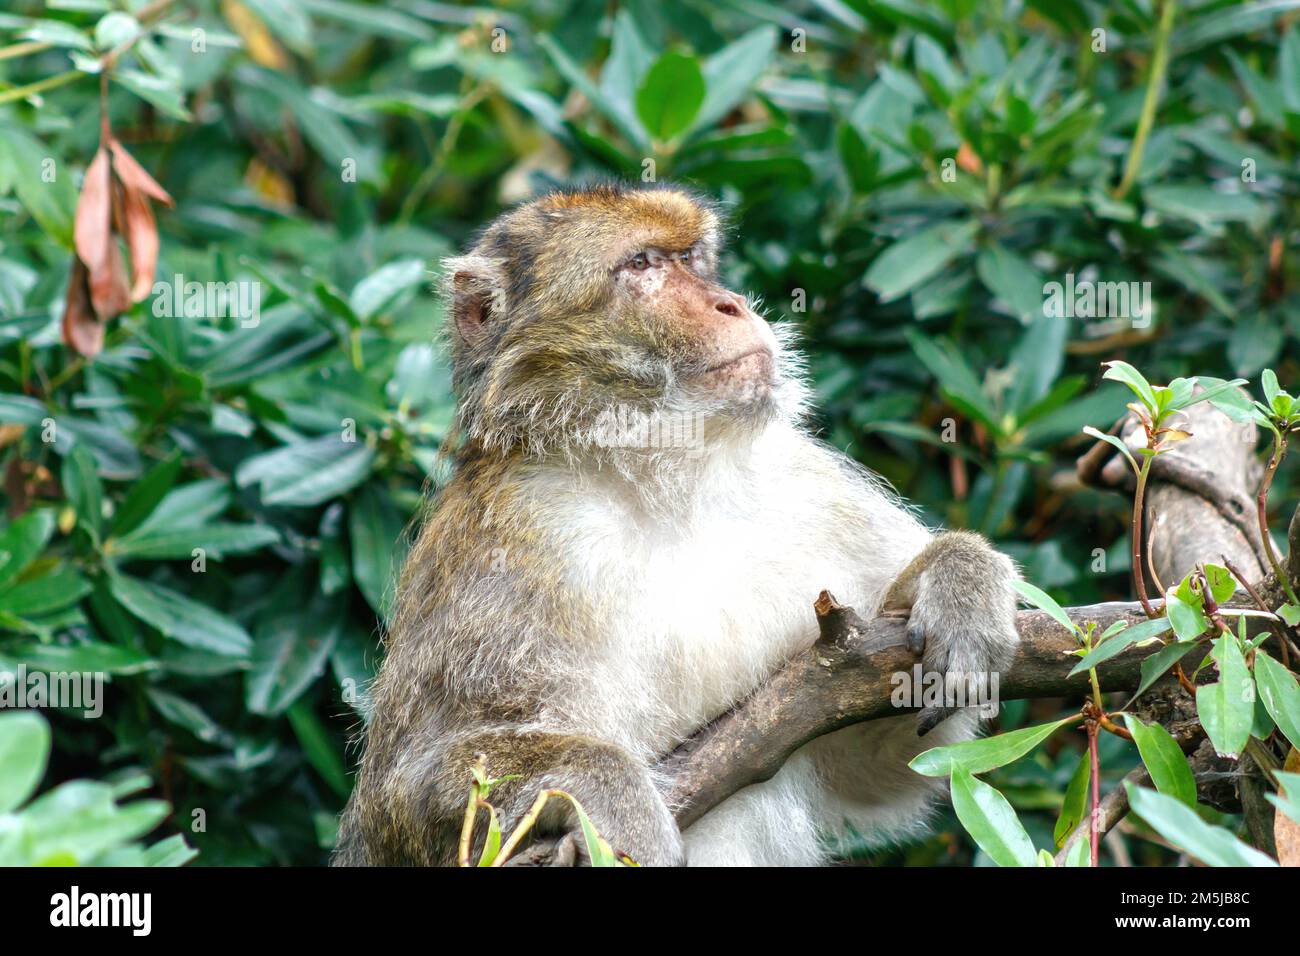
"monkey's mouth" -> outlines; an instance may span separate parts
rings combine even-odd
[[[773,357],[770,349],[760,345],[750,349],[738,355],[710,366],[703,371],[702,376],[710,376],[739,368],[743,365],[751,365],[758,369],[770,369],[773,363]]]

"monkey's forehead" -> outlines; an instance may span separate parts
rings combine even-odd
[[[682,190],[667,188],[641,189],[618,186],[604,186],[548,194],[517,211],[506,228],[518,240],[532,233],[540,250],[578,255],[590,262],[612,265],[645,247],[677,251],[703,245],[715,250],[720,222],[714,207]]]

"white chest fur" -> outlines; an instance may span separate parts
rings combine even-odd
[[[551,486],[550,530],[566,538],[567,581],[592,609],[592,633],[580,721],[586,730],[649,758],[663,751],[742,698],[787,657],[816,638],[813,602],[824,587],[869,613],[881,589],[924,539],[925,532],[905,513],[886,507],[878,490],[796,429],[781,427],[755,442],[741,457],[724,458],[701,467],[666,507],[645,510],[643,494],[630,494],[622,480],[585,482],[581,492],[566,496],[561,487]],[[858,506],[829,515],[822,506],[825,501],[856,501]]]

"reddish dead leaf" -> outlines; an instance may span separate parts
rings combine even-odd
[[[123,257],[117,241],[113,239],[109,242],[106,256],[98,266],[89,269],[89,286],[91,302],[96,316],[104,322],[129,309],[131,305],[131,290]]]
[[[111,242],[111,174],[109,153],[101,147],[96,153],[86,172],[76,210],[74,225],[74,239],[77,254],[88,269],[93,269],[104,260]]]
[[[1274,837],[1279,863],[1285,867],[1300,867],[1300,824],[1295,821],[1279,810],[1275,810]],[[1300,751],[1292,747],[1284,765],[1284,771],[1293,773],[1300,772]]]
[[[112,138],[108,144],[113,156],[113,166],[118,178],[128,190],[136,190],[166,205],[173,206],[175,201],[130,154],[120,142]]]
[[[103,325],[97,318],[91,305],[88,283],[88,271],[78,256],[74,255],[62,323],[62,334],[64,343],[84,357],[92,358],[102,350],[104,335]]]
[[[123,190],[122,206],[126,240],[130,251],[133,280],[130,294],[133,301],[140,302],[148,295],[152,287],[159,253],[159,238],[154,216],[148,200],[144,194],[128,187]]]
[[[968,173],[977,174],[982,172],[983,166],[979,157],[967,143],[962,142],[956,155],[956,161],[959,168]]]

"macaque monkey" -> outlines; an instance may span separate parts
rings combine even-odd
[[[343,816],[336,864],[453,864],[475,756],[483,753],[490,776],[520,775],[492,795],[507,833],[544,787],[574,794],[610,845],[644,865],[822,864],[850,827],[876,845],[924,828],[937,785],[906,767],[920,750],[974,736],[980,717],[970,708],[932,708],[845,728],[804,745],[771,780],[739,791],[680,833],[652,770],[658,757],[734,705],[818,635],[812,604],[823,588],[867,617],[884,611],[907,615],[909,642],[929,671],[984,675],[1006,668],[1016,650],[1014,565],[976,534],[929,532],[875,477],[810,434],[802,423],[810,394],[788,328],[766,322],[744,297],[718,285],[719,215],[712,203],[678,188],[605,185],[550,194],[500,216],[467,255],[445,262],[450,352],[459,404],[455,476],[438,492],[401,577],[383,665],[371,689],[372,713],[355,791]],[[566,801],[553,800],[536,832],[570,838],[577,823]]]

